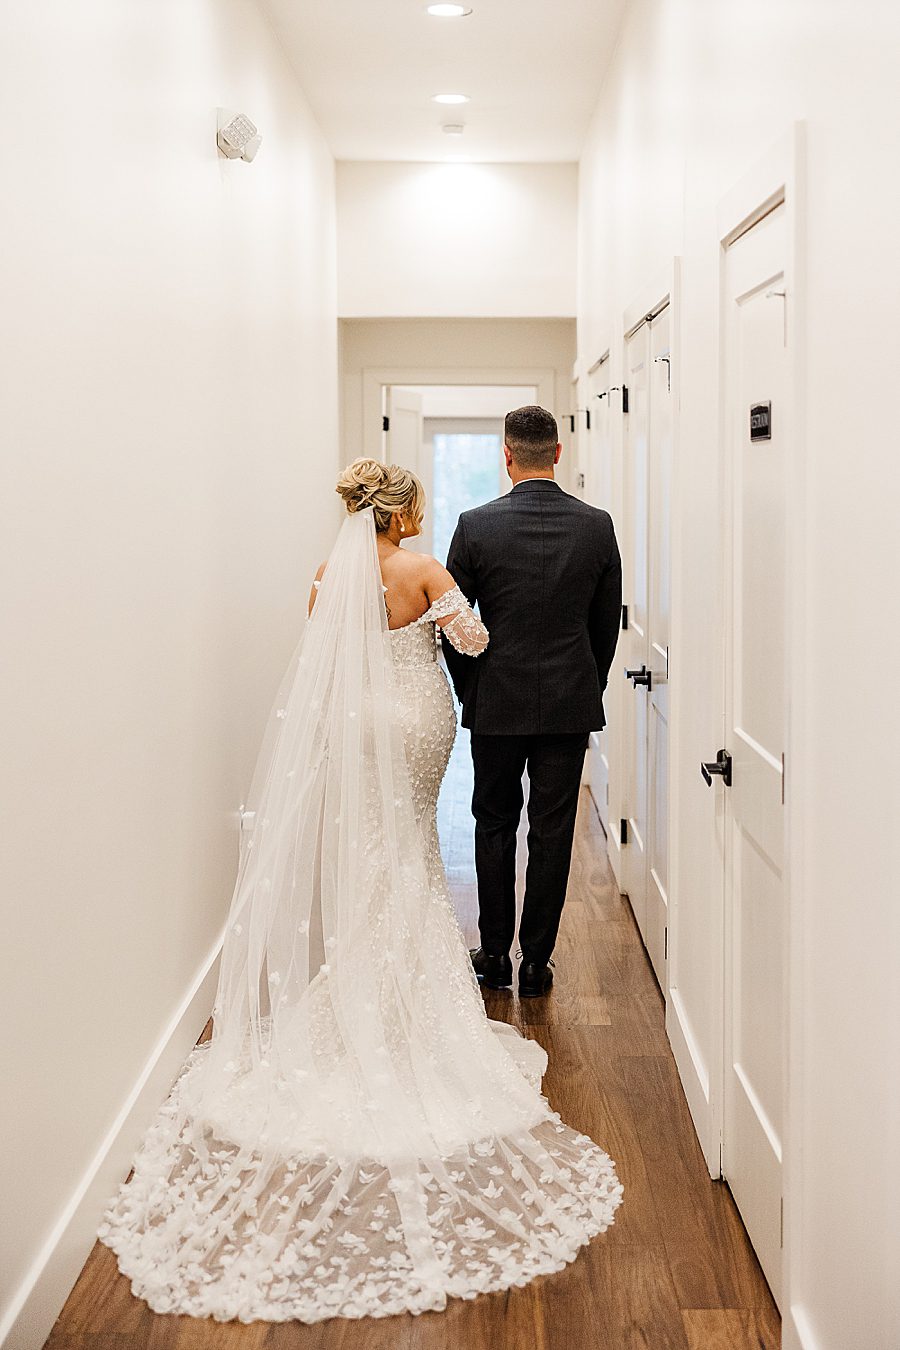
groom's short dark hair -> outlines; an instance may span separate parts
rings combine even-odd
[[[551,413],[540,406],[528,405],[509,412],[505,417],[504,440],[516,464],[522,469],[541,470],[551,468],[555,461],[556,448],[559,441],[557,422]]]

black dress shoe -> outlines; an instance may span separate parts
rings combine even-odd
[[[553,972],[548,964],[539,962],[523,961],[519,968],[519,977],[518,990],[520,998],[532,998],[544,996],[549,990],[553,980]]]
[[[492,955],[484,952],[482,948],[470,949],[470,956],[476,976],[481,983],[490,989],[502,989],[511,987],[513,980],[512,964],[509,955]]]

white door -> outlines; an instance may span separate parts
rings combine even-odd
[[[620,547],[623,555],[623,601],[626,607],[617,675],[622,689],[620,708],[623,810],[621,878],[661,989],[666,992],[668,908],[668,676],[670,547],[669,543],[673,424],[671,384],[670,309],[668,303],[627,337],[624,381],[627,390],[622,469],[623,505]]]
[[[783,979],[785,900],[783,883],[784,683],[785,631],[786,426],[789,422],[784,289],[786,218],[783,203],[734,243],[724,255],[724,304],[726,459],[729,527],[726,550],[726,745],[708,769],[717,792],[724,792],[726,874],[725,953],[725,1088],[723,1110],[723,1169],[776,1300],[781,1286]]]
[[[669,684],[670,583],[670,532],[673,430],[670,330],[670,310],[668,306],[651,321],[649,336],[650,363],[648,372],[650,417],[648,473],[649,488],[648,557],[647,662],[651,680],[647,690],[647,855],[645,943],[661,989],[666,993],[666,974],[668,923]]]
[[[607,510],[616,518],[612,497],[612,464],[611,425],[609,410],[610,363],[607,355],[588,372],[586,383],[586,404],[590,414],[590,429],[586,428],[582,469],[585,478],[584,497],[590,504]],[[611,740],[617,725],[622,693],[618,673],[619,660],[616,656],[604,700],[607,728],[591,733],[586,763],[588,782],[597,811],[611,845],[614,841],[610,831],[610,819],[615,818],[617,831],[619,816],[610,809],[610,770]]]
[[[423,402],[421,393],[413,389],[395,386],[387,386],[385,392],[385,462],[400,465],[413,471],[422,480],[427,480],[429,466],[424,465]],[[421,536],[407,542],[405,547],[428,552],[429,539]]]
[[[625,342],[624,384],[627,390],[627,411],[624,416],[623,466],[622,470],[623,504],[620,540],[623,570],[623,602],[627,611],[610,680],[625,681],[621,705],[622,757],[621,872],[618,883],[628,895],[641,934],[647,942],[648,830],[649,793],[648,764],[649,598],[648,549],[649,489],[650,383],[649,377],[650,335],[648,324],[642,323]]]

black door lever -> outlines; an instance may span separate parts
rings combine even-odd
[[[708,786],[712,785],[713,775],[720,775],[726,787],[732,786],[732,756],[724,749],[720,749],[717,754],[717,759],[713,762],[701,762],[701,773]]]
[[[639,685],[645,685],[649,691],[651,687],[652,673],[643,663],[639,670],[633,670],[625,669],[625,677],[631,679],[635,688]]]

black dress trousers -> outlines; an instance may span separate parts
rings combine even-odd
[[[471,739],[474,773],[475,858],[479,901],[479,928],[483,950],[494,955],[509,953],[515,934],[516,836],[523,804],[522,776],[527,767],[529,783],[526,888],[518,937],[524,960],[545,964],[554,949],[565,899],[583,762],[589,734],[580,732],[572,734],[488,735],[473,733]]]

